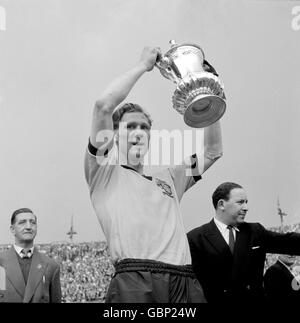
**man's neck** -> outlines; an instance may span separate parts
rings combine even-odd
[[[217,214],[216,212],[215,217],[216,219],[222,223],[226,225],[230,225],[227,223],[226,222],[218,213]]]
[[[31,249],[33,246],[33,241],[31,242],[23,242],[15,241],[15,245],[21,248],[26,249]]]
[[[118,160],[119,165],[121,165],[130,168],[134,170],[140,174],[143,174],[143,167],[144,169],[143,161],[139,160],[136,160],[136,162],[132,164],[130,161],[130,159],[127,154],[127,156],[126,156],[121,152],[123,151],[119,151],[119,155]]]
[[[136,170],[139,174],[143,174],[143,165],[140,164],[136,166],[131,166],[132,168]]]

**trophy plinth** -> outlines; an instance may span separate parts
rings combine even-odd
[[[172,80],[177,86],[172,99],[174,109],[184,116],[184,120],[187,125],[196,128],[201,128],[206,127],[214,123],[222,117],[226,109],[226,104],[224,97],[223,85],[220,79],[212,73],[206,71],[204,67],[204,61],[205,59],[203,50],[199,46],[192,44],[186,44],[178,45],[173,41],[171,41],[171,49],[159,59],[156,65],[159,69],[162,75],[168,79]]]

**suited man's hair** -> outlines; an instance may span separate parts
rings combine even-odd
[[[242,186],[238,184],[230,182],[224,182],[217,187],[212,196],[212,201],[215,209],[217,209],[217,205],[219,200],[223,199],[227,201],[229,199],[230,191],[236,188],[242,188]]]
[[[15,223],[17,215],[21,213],[30,213],[34,214],[32,210],[28,208],[21,208],[16,210],[15,210],[12,215],[11,218],[11,225],[13,225]]]

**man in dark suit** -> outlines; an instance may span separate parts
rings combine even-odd
[[[295,262],[295,256],[289,255],[280,255],[276,263],[269,267],[266,271],[264,277],[264,286],[266,294],[268,300],[273,301],[283,301],[288,300],[292,301],[295,300],[300,301],[300,287],[292,271],[292,267]]]
[[[30,209],[26,208],[15,210],[11,218],[11,231],[15,238],[15,245],[8,250],[0,254],[0,273],[1,277],[0,294],[0,302],[9,302],[16,303],[20,302],[27,303],[56,303],[61,302],[60,269],[58,264],[45,255],[39,252],[34,245],[34,241],[37,231],[37,221],[36,217]]]
[[[292,254],[300,255],[300,234],[294,233],[281,234],[266,230],[260,223],[248,223],[244,221],[248,208],[248,201],[246,193],[240,185],[226,182],[220,185],[213,194],[212,198],[214,207],[216,211],[215,216],[210,222],[192,230],[188,234],[194,272],[201,284],[208,302],[232,302],[258,301],[264,298],[263,279],[264,264],[266,253]]]

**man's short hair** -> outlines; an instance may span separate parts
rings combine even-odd
[[[15,223],[16,217],[18,214],[23,213],[30,213],[34,214],[32,210],[28,208],[22,208],[15,210],[12,215],[11,218],[11,225],[13,225]]]
[[[133,103],[125,103],[125,104],[115,110],[112,115],[113,122],[113,126],[114,130],[118,129],[120,121],[125,113],[138,112],[139,112],[143,113],[148,120],[149,123],[151,127],[152,125],[152,121],[151,117],[140,105]]]
[[[238,184],[230,182],[226,182],[219,185],[214,192],[212,196],[212,201],[215,209],[217,209],[217,205],[219,200],[223,199],[227,201],[229,199],[230,191],[236,188],[242,188],[242,186]]]

